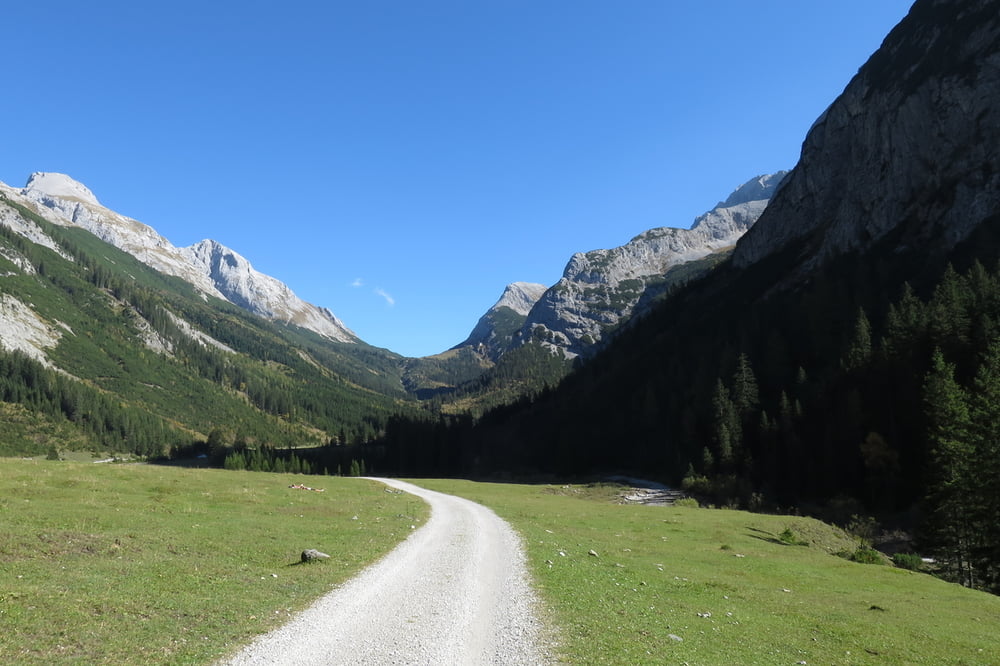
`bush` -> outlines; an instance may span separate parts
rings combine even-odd
[[[779,534],[778,539],[783,543],[789,545],[807,546],[808,542],[802,539],[792,531],[790,527],[787,527]]]
[[[914,571],[919,571],[923,569],[923,562],[920,556],[912,553],[895,553],[892,558],[894,565],[897,567]]]
[[[885,560],[880,552],[866,545],[862,545],[852,552],[846,550],[837,552],[836,555],[852,561],[864,564],[884,564]]]
[[[699,502],[694,498],[689,497],[685,497],[677,500],[674,502],[674,506],[682,507],[687,508],[699,508],[700,506]]]

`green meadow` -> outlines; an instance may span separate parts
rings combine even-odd
[[[41,662],[207,664],[281,622],[384,553],[427,518],[427,507],[417,500],[366,480],[137,465],[120,465],[4,459],[0,469],[0,664]],[[842,531],[807,518],[693,508],[619,505],[616,486],[550,486],[419,480],[420,485],[481,501],[509,521],[524,538],[530,569],[564,664],[1000,664],[1000,598],[942,582],[928,575],[885,566],[853,563],[833,553],[854,549],[857,543]],[[317,564],[299,564],[300,552],[314,547],[333,556]],[[289,488],[298,483],[324,488],[324,492]]]
[[[530,567],[552,623],[561,631],[564,661],[575,664],[699,664],[703,665],[862,664],[1000,664],[1000,598],[946,583],[926,574],[885,566],[854,563],[833,553],[857,548],[857,543],[842,531],[808,518],[754,514],[741,511],[615,504],[618,488],[606,486],[534,486],[446,481],[420,481],[420,485],[472,499],[488,506],[510,522],[524,538]]]
[[[392,548],[429,514],[425,505],[412,496],[387,492],[381,484],[359,479],[257,473],[140,465],[119,465],[1,459],[0,464],[0,664],[62,662],[128,664],[207,664],[278,624]],[[313,547],[332,556],[327,561],[300,565],[301,551]],[[325,490],[321,492],[289,488],[299,483]]]

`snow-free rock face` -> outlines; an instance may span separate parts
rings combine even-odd
[[[357,339],[331,311],[308,303],[297,297],[287,285],[272,277],[256,271],[246,259],[234,251],[213,240],[204,240],[184,249],[193,264],[209,277],[214,285],[227,300],[265,318],[295,324],[329,338],[345,342],[353,342]]]
[[[893,243],[901,249],[934,241],[943,252],[963,239],[977,226],[1000,212],[1000,153],[997,149],[1000,117],[1000,4],[995,0],[919,0],[809,131],[798,163],[757,224],[740,240],[733,257],[735,266],[747,266],[783,248],[795,245],[788,280],[838,254],[866,249],[893,232]]]
[[[19,193],[52,223],[82,227],[103,240],[134,256],[144,263],[161,272],[184,279],[201,292],[220,298],[225,298],[206,275],[196,270],[191,264],[185,252],[173,245],[149,226],[103,207],[91,193],[89,197],[80,195],[91,191],[64,174],[34,173]],[[63,196],[68,192],[74,196]]]
[[[45,350],[55,347],[64,331],[71,333],[65,324],[57,324],[65,330],[60,330],[37,315],[32,308],[9,294],[0,294],[0,349],[20,351],[48,367],[54,367],[47,358]]]
[[[64,174],[56,173],[35,172],[29,177],[25,189],[42,195],[47,195],[77,201],[95,206],[101,205],[94,194],[85,186]]]
[[[456,347],[475,347],[478,351],[495,360],[511,346],[513,335],[521,328],[529,311],[545,292],[547,288],[543,285],[535,283],[517,282],[508,285],[499,299],[480,319],[468,338]]]
[[[558,283],[546,291],[530,311],[520,334],[522,340],[533,339],[558,349],[568,356],[574,356],[603,338],[606,333],[631,315],[637,304],[651,289],[664,288],[672,269],[731,247],[759,218],[787,172],[781,172],[754,178],[741,186],[715,208],[696,219],[690,229],[664,227],[649,230],[635,237],[626,245],[607,250],[597,250],[573,255]]]
[[[19,192],[3,185],[2,192],[33,206],[54,223],[80,226],[157,270],[184,279],[201,292],[229,301],[263,317],[297,325],[336,341],[357,342],[358,337],[327,309],[310,304],[300,299],[285,285],[276,279],[255,271],[247,260],[231,250],[213,241],[203,241],[187,248],[177,248],[149,226],[103,207],[89,189],[64,174],[37,172],[30,177],[26,186]]]

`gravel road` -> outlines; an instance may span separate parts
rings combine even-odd
[[[262,636],[225,663],[233,666],[252,664],[362,664],[376,666],[393,664],[449,665],[500,664],[543,664],[550,660],[542,643],[542,626],[535,613],[536,601],[529,585],[521,545],[511,527],[490,510],[473,502],[387,478],[375,480],[425,499],[432,507],[431,518],[391,553],[327,595],[279,629]]]

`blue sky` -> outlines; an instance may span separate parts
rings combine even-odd
[[[149,224],[179,247],[210,237],[228,246],[311,302],[330,308],[365,341],[412,357],[437,353],[461,342],[510,281],[555,283],[573,252],[618,246],[649,227],[686,226],[752,176],[794,166],[807,130],[910,8],[909,0],[605,0],[442,0],[137,2],[54,0],[43,5],[21,1],[5,8],[1,54],[5,73],[0,181],[20,187],[32,171],[65,172],[88,186],[104,205]]]

